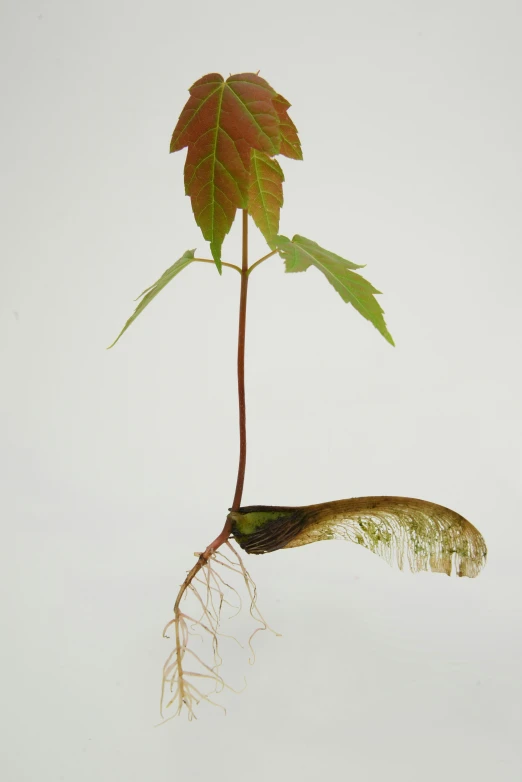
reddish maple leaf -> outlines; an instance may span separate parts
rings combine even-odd
[[[185,168],[185,191],[190,197],[195,218],[206,240],[210,242],[212,254],[217,266],[221,271],[221,249],[223,241],[233,222],[237,208],[248,209],[251,153],[257,151],[271,157],[279,153],[296,158],[302,157],[296,129],[286,112],[290,104],[257,74],[245,73],[231,76],[225,81],[220,74],[208,74],[194,83],[190,89],[190,96],[180,116],[172,137],[170,148],[171,153],[188,146]]]

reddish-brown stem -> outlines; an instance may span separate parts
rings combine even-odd
[[[249,273],[248,264],[248,210],[242,210],[242,260],[238,338],[237,367],[239,416],[239,432],[240,438],[239,461],[235,493],[232,505],[232,510],[238,510],[241,504],[246,466],[246,412],[244,375],[245,365],[245,344],[247,297]],[[221,532],[207,548],[202,556],[205,560],[225,542],[230,536],[232,523],[228,518]]]
[[[246,464],[246,414],[244,372],[245,350],[246,316],[248,281],[248,211],[243,209],[242,236],[242,261],[238,341],[237,371],[238,383],[239,418],[240,446],[239,462],[235,494],[232,505],[232,510],[238,510],[240,506],[242,497]]]

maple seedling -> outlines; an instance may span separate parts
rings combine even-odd
[[[402,568],[407,563],[413,573],[420,570],[474,577],[486,562],[486,545],[479,531],[457,512],[428,501],[405,497],[379,496],[352,498],[306,506],[241,505],[246,465],[245,332],[248,289],[251,273],[271,256],[280,255],[288,273],[303,272],[313,266],[324,275],[344,301],[351,304],[393,346],[377,296],[380,292],[355,270],[363,268],[298,234],[291,239],[279,234],[280,211],[283,204],[283,172],[276,156],[303,159],[297,129],[288,114],[290,103],[256,73],[242,73],[224,80],[220,74],[209,74],[195,82],[172,135],[170,152],[188,148],[184,172],[185,192],[190,198],[195,219],[210,247],[212,259],[195,257],[195,250],[188,250],[137,298],[140,302],[111,347],[166,285],[192,263],[214,264],[221,275],[223,266],[240,274],[237,364],[239,418],[239,462],[233,501],[220,532],[197,558],[181,586],[174,605],[173,616],[164,630],[174,634],[174,647],[163,668],[161,706],[177,715],[185,708],[190,719],[195,716],[194,707],[202,700],[218,705],[210,696],[228,687],[220,673],[221,659],[218,641],[224,637],[219,628],[223,605],[242,605],[239,590],[228,582],[237,577],[245,590],[257,631],[268,627],[256,604],[256,588],[232,539],[248,554],[261,554],[323,540],[344,539],[357,543]],[[242,212],[242,254],[241,265],[222,261],[222,246],[239,208]],[[249,215],[263,235],[270,251],[250,265],[248,254],[248,221]],[[194,651],[193,637],[207,637],[211,647],[210,659]]]

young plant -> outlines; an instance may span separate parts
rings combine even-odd
[[[475,578],[486,561],[486,544],[477,529],[457,512],[425,500],[403,497],[377,496],[346,499],[299,507],[261,505],[241,506],[246,465],[245,332],[248,287],[252,271],[276,253],[283,259],[287,273],[303,272],[312,266],[322,272],[344,301],[350,304],[394,345],[375,295],[381,293],[356,271],[359,266],[297,233],[292,239],[279,234],[279,220],[283,199],[283,172],[276,156],[303,159],[298,132],[288,113],[291,104],[256,73],[242,73],[224,80],[220,74],[209,74],[195,82],[175,128],[170,145],[171,153],[188,147],[184,173],[186,195],[190,196],[195,219],[210,247],[212,259],[195,257],[195,250],[188,250],[150,287],[142,292],[138,305],[113,344],[166,285],[190,264],[200,262],[235,270],[240,276],[237,366],[239,417],[239,463],[233,500],[222,529],[198,556],[179,590],[167,629],[174,634],[174,647],[163,669],[162,705],[180,715],[184,706],[192,719],[195,705],[202,699],[215,703],[209,696],[227,687],[220,673],[221,658],[218,641],[226,637],[219,630],[222,607],[240,599],[238,590],[228,582],[237,575],[247,592],[251,615],[260,630],[269,627],[256,606],[256,589],[231,538],[248,554],[261,554],[327,539],[345,539],[359,544],[402,568],[407,561],[412,572],[423,570]],[[242,256],[240,265],[221,261],[222,244],[231,227],[238,209],[242,210]],[[248,220],[250,215],[268,243],[269,252],[250,265],[248,254]],[[192,641],[197,635],[209,638],[212,651],[210,659],[194,652]],[[190,612],[185,608],[189,597],[194,604]]]

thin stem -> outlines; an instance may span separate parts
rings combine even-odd
[[[269,253],[258,260],[248,269],[248,274],[250,274],[253,270],[255,268],[264,261],[278,252],[277,250],[274,250]]]
[[[234,269],[241,274],[241,268],[237,265],[225,262],[222,262],[222,266],[228,267]],[[214,264],[215,266],[215,261],[210,259],[194,258],[193,261]]]
[[[240,446],[238,471],[235,492],[231,510],[238,510],[241,504],[246,464],[246,413],[244,371],[247,295],[249,274],[248,263],[248,210],[242,210],[242,258],[240,300],[238,336],[237,368],[238,386],[239,421]],[[221,533],[207,547],[202,556],[206,560],[224,543],[230,538],[232,527],[232,521],[228,515]]]
[[[237,367],[238,385],[239,419],[240,441],[240,452],[236,487],[231,510],[238,510],[241,504],[244,482],[246,463],[246,411],[244,375],[246,320],[247,296],[249,274],[248,265],[248,211],[243,209],[242,232],[242,260],[238,341]]]

